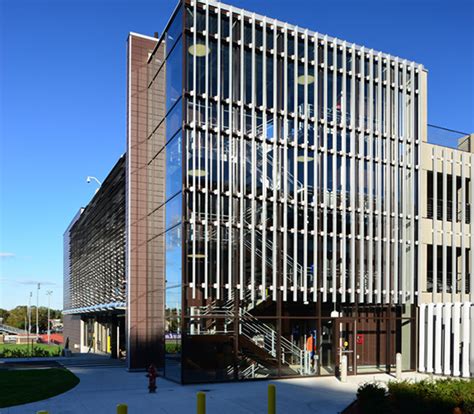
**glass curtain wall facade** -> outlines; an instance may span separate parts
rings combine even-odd
[[[149,60],[149,89],[153,94],[153,78],[166,69],[166,117],[150,126],[150,135],[159,130],[167,141],[155,154],[166,160],[166,201],[160,208],[165,208],[167,353],[164,375],[181,382],[197,382],[308,375],[333,375],[344,352],[348,356],[350,373],[391,369],[397,352],[404,352],[404,369],[415,368],[412,349],[417,266],[417,251],[420,120],[420,65],[215,2],[181,2],[156,48],[166,47],[165,62],[154,62],[153,54]]]
[[[148,252],[154,256],[165,255],[165,368],[168,378],[181,382],[180,366],[181,362],[181,343],[180,324],[182,280],[182,245],[183,193],[182,189],[183,147],[182,141],[183,41],[182,7],[178,7],[172,17],[163,35],[148,62],[148,160],[148,181],[149,187],[148,194],[153,193],[154,182],[164,176],[164,194],[158,194],[150,199],[148,223],[149,227]],[[164,241],[164,253],[160,249],[161,241]],[[156,113],[165,114],[157,117]],[[161,110],[154,110],[158,106]],[[164,219],[164,225],[160,224]]]

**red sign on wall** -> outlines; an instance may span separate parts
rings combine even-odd
[[[364,335],[362,334],[357,334],[356,337],[356,343],[358,344],[362,344],[360,345],[364,344]]]

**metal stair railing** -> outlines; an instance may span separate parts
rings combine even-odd
[[[296,261],[289,255],[287,253],[287,262],[291,269],[295,269],[296,265],[297,281],[296,279],[297,285],[293,287],[297,289],[297,286],[302,286],[303,273],[303,266]],[[252,246],[251,241],[246,238],[245,237],[244,242],[245,246],[250,249],[253,249],[256,254],[258,258],[263,258],[263,254],[262,250],[258,247]],[[267,238],[266,241],[266,248],[273,252],[273,242]],[[287,281],[292,285],[294,281],[292,277],[294,273],[290,272],[287,272]],[[273,263],[270,255],[266,255],[265,260],[266,264],[272,267]],[[255,233],[259,235],[260,241],[263,236],[260,230],[255,229]],[[247,226],[250,223],[246,222]]]
[[[276,358],[277,340],[277,332],[268,325],[264,323],[254,316],[247,310],[239,308],[239,316],[245,319],[247,323],[239,323],[240,334],[244,335],[248,339],[255,343],[258,347],[255,337],[259,336],[263,337],[263,349],[272,356]],[[280,336],[280,342],[282,354],[282,362],[286,364],[286,356],[288,353],[300,368],[300,372],[303,372],[304,358],[304,351],[285,337]],[[226,326],[233,324],[233,316],[234,298],[230,298],[223,306],[219,307],[219,313],[229,317],[229,321],[223,321]],[[193,315],[194,319],[214,313],[217,313],[215,307],[215,301],[212,306],[208,306],[206,310],[202,313]],[[246,296],[248,299],[250,292]]]
[[[249,312],[243,309],[240,309],[240,316],[251,322],[246,324],[240,324],[239,326],[241,333],[249,339],[255,342],[254,339],[257,335],[263,336],[263,349],[274,357],[276,357],[277,339],[277,332],[268,325],[259,320]],[[280,342],[282,354],[282,362],[286,364],[286,354],[290,354],[293,359],[300,368],[303,369],[303,350],[289,340],[282,336],[280,336]]]
[[[259,373],[259,370],[266,369],[263,365],[248,358],[243,359],[250,364],[244,369],[239,372],[239,378],[255,378],[256,374],[259,374],[259,377],[264,378],[269,376],[269,373]],[[227,368],[227,376],[229,377],[233,375],[234,371],[234,366],[230,364]]]
[[[248,367],[241,371],[239,373],[240,378],[255,378],[256,374],[259,369],[264,369],[266,368],[262,365],[256,362],[252,362]],[[263,378],[269,376],[269,372],[264,374],[259,374],[259,376]]]

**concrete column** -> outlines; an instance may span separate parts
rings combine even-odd
[[[118,317],[114,316],[111,319],[110,334],[111,348],[110,346],[111,352],[111,358],[117,358],[118,356],[118,327],[117,318]]]
[[[425,321],[426,305],[422,303],[419,308],[419,318],[418,351],[419,360],[418,363],[418,369],[420,372],[424,372],[426,368],[425,361],[425,344],[426,332]]]
[[[434,372],[437,374],[442,374],[441,358],[442,352],[442,309],[442,304],[435,304],[435,332],[434,336],[435,352],[435,363]]]
[[[452,304],[447,302],[444,306],[444,323],[445,327],[444,338],[444,375],[451,375],[451,366],[450,362],[451,358],[451,312]]]
[[[341,382],[347,382],[347,378],[348,362],[346,354],[341,357],[341,373],[340,378]]]
[[[428,304],[427,306],[428,310],[427,315],[427,321],[426,348],[427,352],[426,357],[427,362],[426,366],[426,370],[429,374],[433,372],[433,347],[434,349],[433,340],[434,335],[433,328],[433,321],[434,317],[433,312],[434,308],[434,304]]]
[[[453,310],[452,324],[453,326],[453,350],[452,348],[453,356],[453,369],[452,376],[459,376],[460,374],[459,364],[460,358],[460,309],[460,303],[454,303]]]
[[[94,325],[93,333],[94,331],[93,342],[93,349],[92,349],[94,353],[97,353],[98,349],[99,333],[99,325],[97,321],[98,320],[94,320]]]
[[[396,356],[396,377],[397,379],[401,379],[402,375],[402,355],[401,353],[397,353]]]
[[[470,373],[474,378],[474,306],[471,302],[470,309],[470,328],[471,326],[470,335],[470,361],[469,366],[470,364]],[[471,291],[473,289],[472,285],[471,287]]]
[[[79,350],[81,353],[85,351],[83,350],[86,345],[84,342],[85,331],[84,322],[81,318],[80,323],[80,346]]]
[[[462,353],[461,374],[463,377],[470,378],[469,370],[469,356],[470,346],[469,348],[470,333],[472,322],[470,319],[470,302],[465,302],[462,306]]]

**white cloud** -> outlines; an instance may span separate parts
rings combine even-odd
[[[15,254],[14,253],[6,252],[0,252],[0,258],[8,258],[15,257]]]

